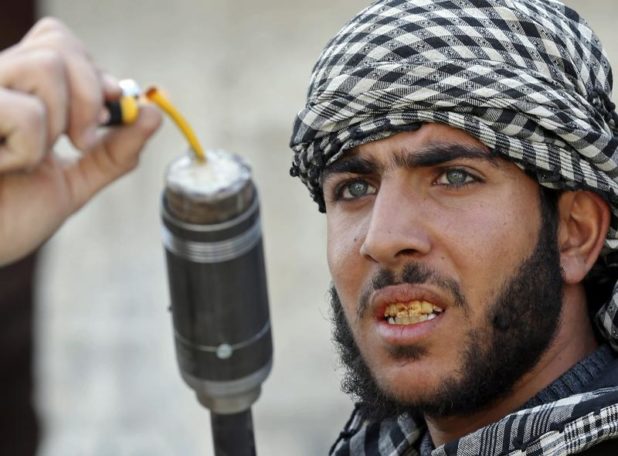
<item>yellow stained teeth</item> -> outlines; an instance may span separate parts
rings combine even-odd
[[[412,302],[408,303],[408,307],[410,312],[419,313],[422,311],[422,303],[418,301],[410,301]]]
[[[426,301],[420,301],[416,300],[405,303],[394,303],[387,306],[384,312],[384,315],[389,324],[412,324],[433,319],[444,310]]]

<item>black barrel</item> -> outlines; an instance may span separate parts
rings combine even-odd
[[[258,195],[249,174],[240,174],[228,185],[212,194],[204,194],[187,183],[186,188],[168,185],[164,191],[162,204],[163,240],[165,246],[178,365],[185,381],[196,393],[200,402],[217,414],[234,414],[249,408],[259,395],[262,383],[269,374],[272,363],[272,343],[267,288],[262,241]],[[187,166],[210,166],[190,162]],[[229,155],[229,160],[239,160],[236,156]]]

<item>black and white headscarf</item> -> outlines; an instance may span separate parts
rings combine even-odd
[[[618,249],[618,117],[611,99],[612,81],[611,67],[598,37],[575,11],[554,0],[378,0],[353,18],[327,45],[313,71],[306,107],[296,117],[291,143],[295,154],[291,173],[301,178],[322,210],[324,205],[320,179],[324,167],[355,146],[409,129],[421,122],[439,122],[464,130],[535,176],[542,185],[552,188],[594,190],[611,202],[612,218],[603,255],[608,263],[618,263],[611,258]],[[601,309],[598,318],[602,329],[614,348],[618,350],[618,289],[614,289],[612,301]]]
[[[333,456],[416,456],[430,452],[432,456],[521,456],[525,455],[546,456],[562,456],[581,453],[605,440],[618,439],[618,388],[607,388],[575,395],[554,402],[515,412],[481,429],[432,450],[419,450],[420,441],[426,430],[426,426],[414,420],[410,415],[405,413],[394,418],[379,422],[366,421],[357,407],[353,413],[344,431],[329,453]],[[595,454],[615,454],[595,452]]]

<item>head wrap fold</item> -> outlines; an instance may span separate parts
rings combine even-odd
[[[320,179],[324,168],[355,146],[413,128],[421,122],[439,122],[464,130],[535,176],[542,186],[563,189],[588,189],[599,193],[610,203],[612,218],[602,258],[609,264],[618,263],[618,147],[618,118],[611,100],[612,80],[611,67],[598,37],[576,12],[555,0],[382,0],[374,3],[353,18],[327,45],[314,68],[305,108],[299,112],[294,125],[291,146],[295,153],[291,173],[301,178],[322,210],[324,205]],[[618,350],[618,289],[614,289],[614,297],[598,314],[602,330]]]

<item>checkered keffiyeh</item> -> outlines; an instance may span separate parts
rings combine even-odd
[[[601,194],[611,203],[612,219],[603,256],[609,264],[618,250],[618,117],[611,99],[612,81],[611,68],[598,37],[575,11],[554,0],[382,0],[372,4],[350,21],[327,45],[314,68],[306,105],[296,118],[291,143],[295,154],[291,173],[301,178],[323,211],[324,204],[320,180],[323,169],[352,147],[412,128],[422,122],[439,122],[464,130],[535,176],[542,185],[552,188],[593,190]],[[614,348],[618,350],[618,291],[614,289],[614,298],[598,313],[601,327]]]
[[[562,456],[580,453],[606,440],[618,438],[618,388],[607,388],[576,395],[560,400],[511,414],[492,424],[431,451],[431,456],[521,456],[525,455],[548,456]],[[395,419],[379,422],[365,420],[357,408],[342,434],[331,450],[331,456],[419,456],[419,443],[426,429],[425,425],[417,422],[407,414],[402,414]]]

